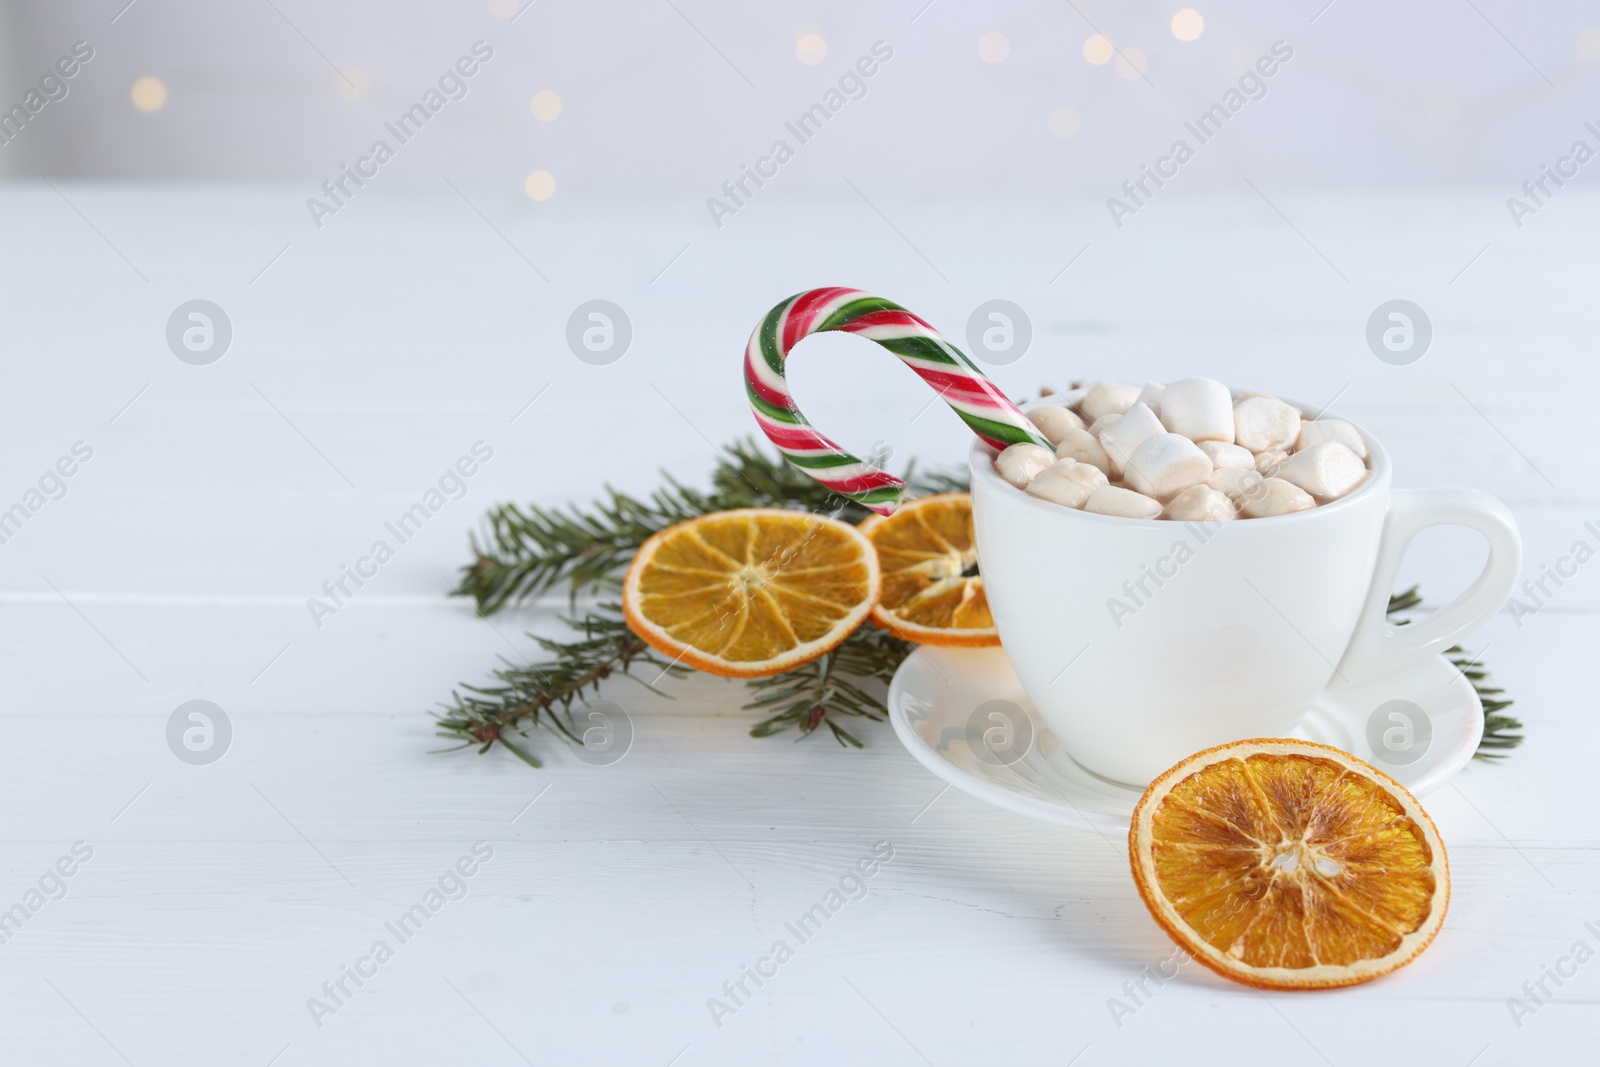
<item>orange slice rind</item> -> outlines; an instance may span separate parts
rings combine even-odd
[[[780,673],[819,657],[839,645],[868,615],[881,585],[877,560],[871,545],[852,525],[810,513],[778,509],[740,509],[706,514],[657,532],[639,548],[623,581],[623,612],[631,630],[666,657],[699,670],[728,677],[758,677]]]
[[[873,544],[883,576],[882,590],[871,612],[875,623],[899,637],[919,644],[973,647],[993,646],[1001,644],[976,567],[977,557],[970,495],[962,491],[909,500],[890,516],[872,516],[858,528]]]
[[[1153,781],[1136,807],[1128,839],[1136,887],[1157,923],[1200,963],[1224,977],[1258,988],[1296,990],[1349,986],[1373,980],[1410,962],[1427,947],[1442,926],[1450,897],[1446,850],[1430,817],[1405,788],[1378,769],[1338,749],[1299,740],[1257,739],[1217,746],[1189,757]]]

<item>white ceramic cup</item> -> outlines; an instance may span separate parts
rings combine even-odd
[[[1365,430],[1371,471],[1365,483],[1338,501],[1295,514],[1208,524],[1129,519],[1083,512],[1035,498],[1006,482],[993,469],[993,451],[976,443],[970,456],[978,554],[987,596],[1007,655],[1037,711],[1074,760],[1112,781],[1141,786],[1196,751],[1233,740],[1287,735],[1323,689],[1367,683],[1442,652],[1492,617],[1510,593],[1521,567],[1521,542],[1509,509],[1486,493],[1463,489],[1393,490],[1389,456]],[[1427,617],[1400,628],[1387,623],[1386,608],[1403,554],[1418,531],[1433,525],[1459,525],[1481,532],[1490,547],[1483,571],[1465,592]]]

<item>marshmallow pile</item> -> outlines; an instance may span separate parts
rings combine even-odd
[[[1236,398],[1220,381],[1192,377],[1165,385],[1098,382],[1025,412],[1041,434],[1055,446],[1054,451],[1032,444],[1013,444],[998,455],[994,467],[1004,479],[1033,496],[1083,511],[1133,518],[1213,521],[1276,516],[1304,510],[1342,498],[1362,483],[1369,474],[1367,445],[1353,424],[1335,419],[1306,420],[1299,409],[1268,394],[1248,393]]]

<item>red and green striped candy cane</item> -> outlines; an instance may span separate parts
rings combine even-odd
[[[1052,447],[1015,405],[958,349],[922,319],[887,299],[854,289],[831,287],[806,291],[784,301],[768,312],[749,339],[744,364],[747,391],[757,423],[786,458],[823,486],[880,514],[889,515],[903,502],[906,482],[847,452],[813,427],[796,406],[786,381],[785,362],[794,346],[811,333],[843,330],[873,340],[897,356],[933,388],[979,438],[997,451],[1020,442]]]

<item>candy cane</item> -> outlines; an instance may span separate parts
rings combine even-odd
[[[757,423],[787,459],[825,487],[880,514],[890,515],[903,500],[906,482],[849,453],[814,428],[795,405],[786,381],[785,362],[792,348],[811,333],[839,330],[857,334],[883,346],[917,372],[985,443],[998,450],[1020,442],[1052,447],[1036,428],[967,357],[926,322],[893,302],[859,290],[831,287],[802,292],[771,309],[750,337],[744,363],[747,391]]]

